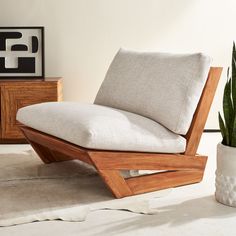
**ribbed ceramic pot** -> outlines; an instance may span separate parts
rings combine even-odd
[[[217,146],[217,160],[216,181],[216,189],[215,196],[217,201],[223,204],[228,205],[234,207],[236,207],[236,148],[223,145],[223,144],[219,143]]]

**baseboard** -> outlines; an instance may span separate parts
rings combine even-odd
[[[220,129],[204,129],[204,132],[207,133],[216,133],[220,132]]]

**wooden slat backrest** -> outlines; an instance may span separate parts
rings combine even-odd
[[[187,144],[185,154],[188,155],[196,155],[197,150],[200,140],[201,136],[203,132],[204,128],[210,109],[216,90],[221,74],[223,68],[221,67],[211,67],[208,76],[207,80],[200,99],[196,110],[190,127],[187,134],[186,133],[185,137],[187,140]]]

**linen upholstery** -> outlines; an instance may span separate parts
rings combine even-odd
[[[77,145],[87,148],[109,150],[132,151],[152,152],[175,153],[184,152],[186,144],[186,140],[181,136],[170,131],[158,123],[148,118],[143,117],[139,115],[113,108],[92,104],[82,104],[74,102],[52,102],[48,103],[44,103],[28,106],[20,109],[17,114],[17,120],[25,125],[40,131],[57,137]]]
[[[158,122],[170,130],[178,134],[186,134],[189,128],[200,97],[206,81],[210,66],[210,58],[200,53],[194,54],[174,54],[146,52],[137,52],[120,49],[109,68],[104,81],[101,86],[97,95],[94,103],[124,110],[144,116]]]

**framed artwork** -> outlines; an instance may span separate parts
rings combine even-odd
[[[24,77],[35,78],[44,78],[44,27],[0,27],[0,78],[20,78]]]

